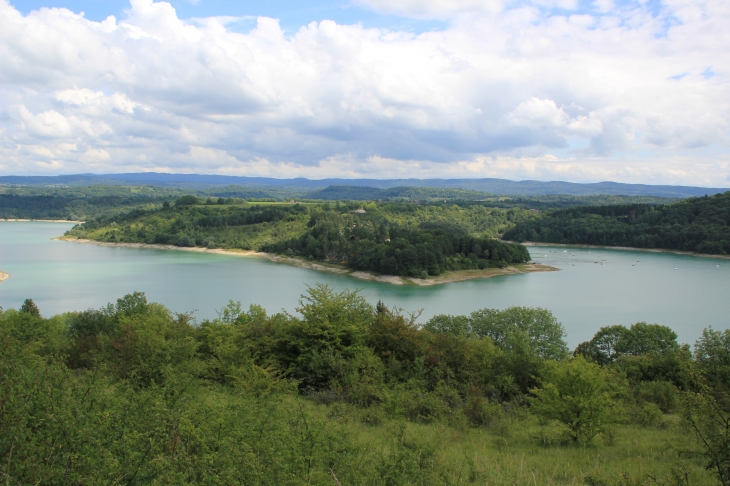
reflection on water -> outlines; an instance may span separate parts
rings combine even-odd
[[[366,281],[296,268],[257,258],[175,251],[105,247],[50,240],[70,228],[71,224],[0,222],[0,270],[10,273],[12,278],[0,283],[0,306],[18,308],[26,297],[34,298],[44,315],[101,306],[131,291],[144,291],[150,300],[161,302],[176,312],[194,311],[198,319],[211,318],[231,299],[260,304],[272,312],[284,310],[294,313],[300,295],[317,282],[326,283],[338,290],[359,288],[371,303],[381,300],[409,311],[423,310],[421,322],[436,314],[465,314],[484,307],[503,308],[515,305],[549,308],[565,327],[570,347],[589,338],[602,326],[643,321],[668,325],[678,333],[682,342],[694,343],[704,327],[729,328],[730,303],[726,296],[730,283],[730,261],[650,252],[556,247],[530,247],[534,261],[561,268],[559,272],[535,273],[453,283],[431,287],[400,286]]]

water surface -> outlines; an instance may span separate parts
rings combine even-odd
[[[398,286],[292,267],[258,258],[168,250],[107,247],[51,240],[71,227],[69,223],[0,222],[0,270],[10,273],[11,277],[0,284],[0,307],[17,309],[25,298],[33,298],[44,315],[100,307],[131,291],[144,291],[150,300],[163,303],[175,312],[195,311],[197,319],[210,318],[231,299],[241,301],[246,307],[253,302],[272,312],[284,310],[294,313],[301,294],[320,281],[338,290],[359,289],[372,304],[380,300],[408,311],[423,310],[421,322],[436,314],[465,314],[481,308],[504,308],[516,305],[548,308],[564,324],[571,348],[590,337],[602,326],[616,324],[628,325],[640,321],[668,325],[677,332],[681,342],[694,343],[704,327],[730,328],[730,260],[715,259],[652,252],[554,247],[529,247],[533,260],[562,269],[557,272],[534,273],[452,283],[433,287]]]

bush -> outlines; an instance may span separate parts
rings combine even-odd
[[[632,424],[644,426],[654,426],[658,424],[662,417],[662,413],[660,409],[656,404],[650,402],[640,401],[628,408],[629,419]]]
[[[179,236],[176,242],[175,245],[179,247],[194,247],[195,245],[195,240],[190,237],[186,235]]]
[[[198,204],[198,200],[195,196],[191,195],[184,195],[175,200],[175,206],[178,207],[183,207],[190,206]]]
[[[678,390],[676,386],[669,382],[663,381],[653,381],[649,382],[643,382],[637,386],[636,395],[638,400],[649,402],[658,406],[662,413],[670,413],[676,409],[678,398]]]

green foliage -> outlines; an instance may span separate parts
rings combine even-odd
[[[580,354],[600,364],[607,364],[615,362],[622,355],[639,356],[651,353],[665,355],[680,350],[676,333],[666,326],[638,322],[629,328],[619,325],[602,327],[589,342],[581,343],[576,350],[574,354]]]
[[[368,325],[372,318],[373,309],[358,293],[347,290],[337,294],[327,285],[318,284],[308,290],[308,295],[303,296],[297,311],[302,315],[302,319],[294,319],[287,333],[287,352],[279,358],[285,363],[292,377],[300,381],[302,387],[322,388],[331,384],[331,380],[347,374],[349,365],[359,368],[358,358],[362,357],[364,341]]]
[[[511,307],[501,311],[488,309],[472,312],[470,316],[457,316],[437,315],[425,324],[424,328],[433,333],[446,333],[464,336],[468,338],[489,338],[498,346],[510,354],[529,353],[545,359],[560,359],[568,355],[568,349],[564,340],[565,332],[562,326],[550,311],[541,308]]]
[[[608,425],[620,421],[620,409],[616,399],[622,385],[615,376],[598,365],[587,361],[580,356],[559,363],[545,381],[543,388],[532,389],[534,397],[530,400],[535,413],[546,419],[557,420],[565,426],[572,441],[586,443],[590,441]]]
[[[715,389],[725,392],[730,392],[730,330],[719,331],[709,328],[704,330],[699,340],[695,343],[694,350],[695,359],[706,381]]]
[[[680,356],[699,368],[682,349],[662,355],[652,350],[640,356],[624,355],[605,367],[579,359],[554,361],[549,341],[562,340],[562,329],[546,311],[530,309],[484,310],[473,316],[445,316],[450,322],[419,328],[415,316],[379,304],[373,308],[356,292],[338,292],[318,284],[301,297],[297,315],[273,314],[254,304],[244,311],[239,302],[230,301],[213,321],[194,322],[188,314],[174,314],[135,291],[102,308],[47,318],[11,309],[0,314],[0,471],[9,484],[241,484],[578,484],[590,476],[605,481],[623,472],[637,484],[648,477],[670,478],[677,459],[675,451],[687,441],[687,435],[667,413],[676,407],[678,391],[672,383],[651,378],[647,371],[663,364],[623,366],[622,360]],[[641,427],[617,425],[588,447],[563,447],[537,421],[532,413],[570,423],[560,426],[581,444],[622,415]],[[713,484],[702,467],[710,462],[710,454],[700,442],[695,449],[703,462],[692,459],[683,470],[698,484]],[[722,444],[722,432],[696,410],[694,419],[701,438],[712,432],[712,444]],[[694,384],[697,399],[725,406],[714,390],[705,392]],[[519,346],[505,345],[509,332],[520,335]],[[621,373],[629,375],[630,394]],[[535,395],[527,401],[528,387]]]
[[[645,204],[578,207],[545,212],[540,217],[520,222],[505,234],[505,238],[517,241],[528,241],[571,244],[584,244],[672,249],[724,255],[730,253],[730,191],[709,197],[691,198],[672,204],[654,206]]]
[[[697,444],[694,450],[686,451],[704,458],[707,469],[713,472],[720,484],[725,485],[730,485],[730,398],[726,392],[715,390],[705,385],[701,385],[697,392],[688,392],[684,394],[684,418],[687,425],[694,433],[697,439]]]

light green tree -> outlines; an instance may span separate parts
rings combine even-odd
[[[607,370],[578,356],[558,363],[546,379],[543,387],[532,389],[531,405],[533,412],[544,419],[557,420],[564,425],[569,436],[574,442],[587,443],[603,430],[604,426],[620,421],[620,403],[617,399],[623,384]]]

